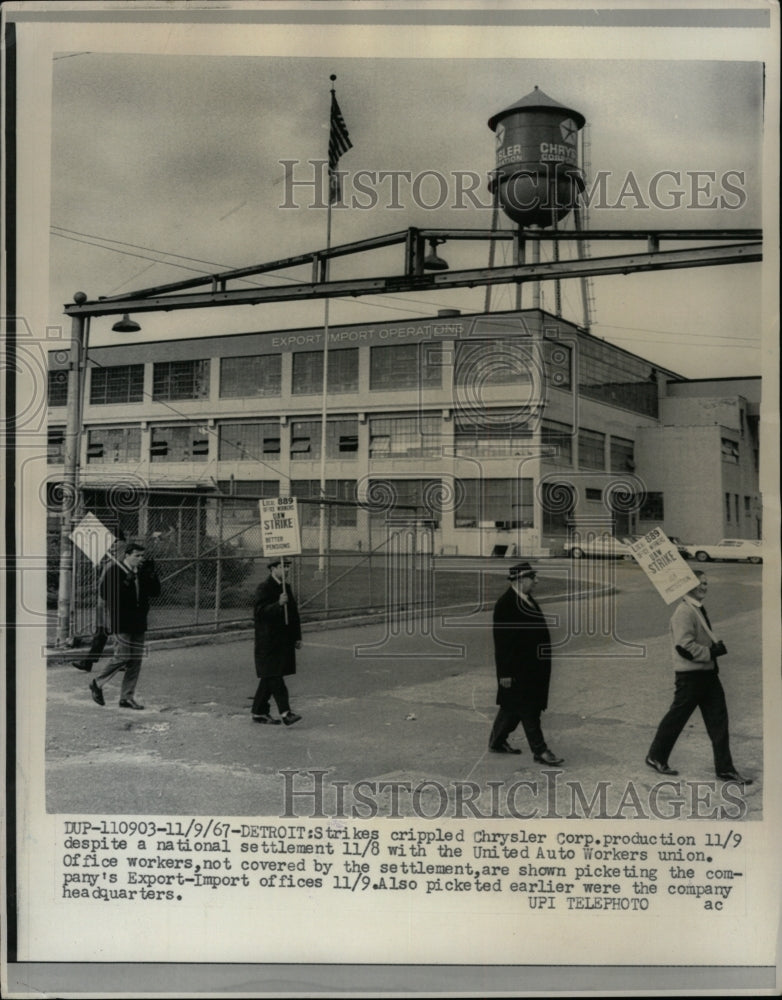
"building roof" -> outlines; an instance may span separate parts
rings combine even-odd
[[[564,113],[575,120],[579,129],[583,127],[586,121],[583,115],[577,111],[562,105],[541,90],[536,85],[533,91],[520,99],[512,105],[493,115],[488,122],[489,127],[494,131],[499,121],[511,114],[518,111],[529,111],[536,110],[551,111],[556,110]]]

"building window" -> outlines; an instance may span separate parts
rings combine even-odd
[[[726,519],[727,523],[731,523],[731,497],[730,493],[725,493],[725,505]]]
[[[115,463],[140,461],[141,451],[141,431],[139,427],[97,427],[88,429],[87,444],[87,463]]]
[[[206,399],[209,395],[209,383],[210,361],[206,360],[197,360],[153,363],[153,400],[158,401],[199,399]]]
[[[461,479],[455,494],[460,497],[455,513],[455,528],[490,526],[507,529],[532,527],[534,523],[533,482],[531,478],[515,479]]]
[[[280,496],[280,480],[242,480],[230,479],[228,480],[219,480],[217,485],[221,493],[233,496],[259,498],[275,498]],[[257,507],[253,507],[256,516],[258,515]]]
[[[572,390],[572,348],[568,345],[555,341],[543,339],[543,357],[547,385],[558,389],[567,390]]]
[[[69,374],[67,370],[48,371],[48,386],[47,401],[49,406],[63,406],[67,405],[68,393],[68,378]]]
[[[661,492],[648,492],[644,496],[639,505],[638,518],[643,521],[655,521],[662,522],[664,519],[664,494]]]
[[[571,523],[576,501],[575,489],[568,483],[546,481],[542,483],[541,504],[542,510],[543,532],[549,534],[560,534],[568,530]]]
[[[721,453],[723,462],[731,464],[739,464],[739,447],[738,443],[726,438],[721,438]]]
[[[586,488],[585,491],[586,499],[589,501],[597,501],[602,502],[603,498],[603,493],[601,489],[597,488]]]
[[[740,521],[740,517],[739,512],[740,508],[739,501],[740,499],[738,494],[734,494],[734,505],[735,523],[738,525]]]
[[[751,497],[744,495],[744,512],[745,516],[751,516]]]
[[[219,392],[221,398],[269,397],[281,395],[281,354],[262,355],[222,358],[220,362],[220,383]]]
[[[64,450],[65,428],[61,427],[49,427],[47,433],[47,464],[62,464],[64,461]]]
[[[326,457],[330,459],[350,460],[357,457],[358,447],[358,419],[354,416],[328,418],[326,428]],[[292,460],[319,460],[321,456],[321,419],[316,420],[296,421],[291,422],[291,443],[290,456]]]
[[[652,365],[604,342],[582,337],[579,342],[578,361],[578,387],[581,395],[653,417],[658,417],[658,388]]]
[[[103,367],[91,367],[90,372],[90,404],[97,405],[123,403],[133,403],[142,401],[143,396],[144,364],[134,364]]]
[[[484,408],[471,410],[466,408],[455,413],[454,418],[454,443],[458,454],[474,454],[486,457],[521,455],[528,454],[533,438],[532,422],[537,415],[535,410],[520,407],[515,409],[505,408],[488,409]]]
[[[337,393],[354,392],[358,390],[358,365],[359,355],[358,348],[328,350],[328,394]],[[306,395],[321,394],[323,390],[323,351],[314,352],[296,352],[293,356],[292,391],[294,395]]]
[[[553,454],[547,454],[546,458],[554,464],[572,467],[573,461],[573,429],[571,425],[550,420],[544,420],[541,429],[541,443],[546,452],[553,451]]]
[[[385,517],[388,512],[386,504],[387,499],[391,496],[394,509],[402,516],[433,518],[435,527],[439,526],[442,504],[442,485],[440,479],[405,479],[389,478],[387,479],[371,479],[368,483],[366,508],[373,513],[373,497],[382,498],[382,506],[378,512]]]
[[[579,467],[600,470],[605,470],[605,434],[585,429],[580,429],[578,435],[578,443]]]
[[[249,461],[278,460],[280,455],[280,427],[279,420],[269,420],[240,423],[221,423],[218,428],[219,445],[218,456],[220,461]]]
[[[355,527],[357,522],[357,485],[355,480],[325,480],[325,499],[336,502],[327,504],[326,522],[333,527]],[[311,526],[319,524],[320,512],[321,484],[319,480],[291,480],[291,495],[304,502],[298,503],[299,521],[302,526]]]
[[[171,426],[155,426],[151,427],[150,458],[152,462],[206,462],[208,458],[209,442],[208,433],[202,425],[173,425]]]
[[[537,347],[528,340],[523,342],[507,339],[480,339],[466,342],[458,342],[456,348],[455,384],[458,389],[474,390],[476,386],[476,369],[479,373],[478,379],[480,387],[505,385],[526,386],[532,382],[532,373],[538,370],[537,355]]]
[[[611,435],[610,444],[610,471],[620,473],[627,472],[631,472],[635,469],[634,452],[634,441],[617,437]]]
[[[440,388],[442,384],[442,365],[434,357],[432,345],[420,343],[371,347],[370,352],[370,390],[377,391],[422,388]]]
[[[369,417],[369,457],[373,459],[422,457],[436,457],[442,453],[441,436],[442,419],[440,414],[427,414],[423,413],[409,416],[373,415]]]

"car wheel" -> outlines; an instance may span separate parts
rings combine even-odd
[[[755,556],[751,557],[749,557],[749,562],[753,564],[758,564],[762,562],[762,561],[761,557]]]
[[[704,562],[709,561],[709,557],[707,553],[701,550],[698,550],[695,555],[696,560],[700,562]]]
[[[578,547],[571,548],[570,556],[574,559],[578,559],[582,558],[584,554],[582,549]]]

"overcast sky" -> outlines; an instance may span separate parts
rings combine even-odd
[[[762,67],[757,63],[568,60],[250,58],[62,52],[53,61],[51,323],[62,323],[62,305],[79,289],[96,298],[319,249],[326,241],[326,210],[309,207],[310,189],[295,189],[303,207],[283,210],[287,186],[281,160],[297,160],[293,179],[312,177],[307,161],[327,156],[330,73],[337,73],[337,94],[353,145],[339,165],[347,171],[440,171],[448,186],[447,204],[434,211],[417,203],[409,184],[401,182],[398,209],[389,208],[390,182],[377,183],[378,206],[334,211],[332,243],[337,244],[402,230],[408,227],[489,228],[490,208],[456,207],[456,171],[474,172],[482,179],[476,194],[488,206],[485,178],[494,165],[495,139],[486,120],[538,86],[549,96],[583,114],[588,123],[590,177],[607,170],[605,207],[590,208],[589,226],[607,229],[761,227]],[[593,333],[691,378],[760,373],[760,264],[738,265],[593,279]],[[290,304],[139,315],[143,329],[137,340],[315,325],[322,322],[323,302],[304,305]],[[331,324],[433,316],[442,307],[482,310],[485,289],[332,301]],[[402,248],[334,262],[332,278],[402,273]],[[488,244],[449,243],[438,250],[454,269],[487,264]],[[681,189],[682,206],[675,210],[638,207],[636,192],[650,203],[650,183],[662,170],[680,174],[681,183],[667,175],[657,190],[668,201]],[[721,198],[737,208],[693,207],[687,176],[695,170],[714,174],[716,181],[694,198],[702,204]],[[579,281],[562,283],[563,314],[577,323],[583,320]],[[107,318],[92,322],[91,344],[117,342]],[[592,255],[645,250],[645,244],[591,244]],[[493,309],[513,308],[512,286],[497,286],[492,293]],[[421,199],[433,203],[441,190],[431,178],[420,189]],[[555,311],[554,283],[543,283],[543,307]],[[286,273],[292,278],[310,280],[307,268]],[[613,206],[624,189],[624,205]]]

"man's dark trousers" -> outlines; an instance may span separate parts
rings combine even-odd
[[[675,743],[695,709],[700,709],[713,749],[715,770],[717,774],[730,772],[734,770],[729,744],[728,715],[724,692],[716,670],[677,671],[675,675],[675,694],[670,708],[661,721],[649,751],[649,757],[666,764]]]
[[[290,709],[288,689],[282,676],[261,677],[256,691],[251,711],[253,715],[268,715],[270,710],[270,698],[274,697],[280,715],[286,714]]]
[[[548,748],[542,732],[540,712],[537,708],[522,714],[501,706],[498,711],[490,733],[489,742],[489,747],[500,747],[506,742],[507,738],[516,728],[521,723],[531,751],[535,755],[540,755]]]

